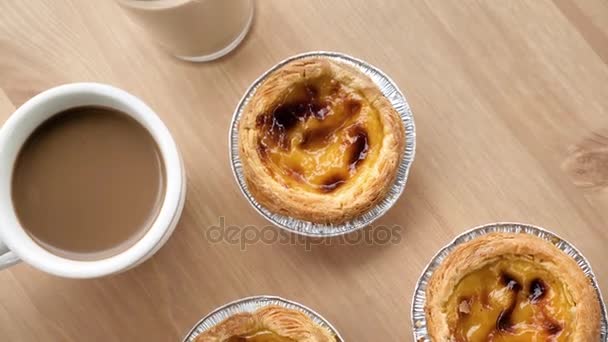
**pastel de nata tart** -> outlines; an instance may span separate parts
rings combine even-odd
[[[239,147],[247,188],[259,203],[274,213],[316,223],[340,223],[356,217],[366,212],[386,195],[396,176],[405,145],[405,131],[399,115],[372,80],[354,67],[327,58],[311,57],[291,62],[274,71],[257,89],[242,114],[239,129]]]
[[[228,318],[211,329],[203,333],[197,337],[196,342],[336,342],[336,337],[327,329],[314,323],[308,316],[298,311],[276,306],[266,306],[252,313],[243,313],[234,315]]]
[[[596,292],[590,281],[572,258],[547,241],[529,234],[504,233],[492,233],[472,240],[459,246],[446,257],[430,278],[426,292],[426,315],[428,332],[432,341],[464,342],[491,341],[517,342],[521,341],[582,342],[599,341],[600,307]]]

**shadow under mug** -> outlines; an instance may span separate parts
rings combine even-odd
[[[185,172],[179,150],[168,129],[154,112],[138,98],[120,89],[107,85],[95,83],[72,83],[49,89],[33,97],[14,112],[0,130],[0,269],[16,264],[21,260],[43,271],[60,276],[74,278],[93,278],[120,272],[135,266],[144,261],[152,255],[166,242],[176,226],[184,205],[186,190]],[[128,249],[116,255],[104,259],[89,261],[72,260],[55,255],[35,243],[23,229],[15,213],[11,196],[11,188],[13,167],[22,146],[37,127],[54,115],[64,110],[81,106],[101,106],[115,109],[132,117],[148,130],[158,146],[165,166],[166,178],[165,196],[156,219],[142,238]]]

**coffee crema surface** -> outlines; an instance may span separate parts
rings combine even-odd
[[[94,260],[109,257],[124,251],[141,239],[155,220],[164,198],[165,186],[165,169],[158,146],[148,131],[134,119],[124,113],[104,107],[86,106],[68,109],[53,116],[34,131],[23,146],[16,160],[12,180],[12,200],[18,219],[25,230],[35,242],[55,255],[76,260]]]

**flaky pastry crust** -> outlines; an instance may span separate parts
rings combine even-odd
[[[359,216],[367,211],[384,197],[395,179],[403,153],[405,141],[405,131],[399,115],[372,80],[354,67],[325,58],[312,57],[291,62],[277,70],[261,84],[244,110],[240,121],[239,134],[239,142],[240,156],[248,189],[258,202],[272,212],[291,217],[317,223],[340,223]],[[271,174],[266,160],[260,151],[260,142],[264,133],[260,125],[260,116],[276,111],[289,92],[298,84],[319,82],[318,79],[329,80],[341,86],[343,93],[360,101],[358,116],[377,115],[381,126],[381,141],[372,141],[373,145],[368,148],[375,153],[374,160],[363,161],[361,167],[340,185],[336,190],[328,192],[309,191],[300,187],[287,184]]]
[[[243,313],[232,316],[211,329],[198,336],[196,342],[222,342],[226,341],[232,337],[250,335],[262,331],[266,331],[271,332],[281,337],[290,339],[296,342],[335,342],[336,338],[329,330],[314,323],[310,318],[300,311],[288,309],[283,307],[270,305],[259,309],[252,313]]]
[[[499,260],[524,260],[534,263],[556,277],[563,285],[572,300],[572,321],[567,323],[571,335],[568,341],[575,342],[587,342],[599,340],[600,318],[600,308],[596,292],[590,281],[572,258],[550,243],[537,237],[528,234],[504,233],[491,233],[462,244],[452,251],[434,272],[428,284],[426,292],[426,304],[425,308],[428,332],[433,342],[456,341],[448,324],[446,305],[454,290],[463,278],[469,274]]]

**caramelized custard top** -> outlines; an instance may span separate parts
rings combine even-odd
[[[568,341],[570,334],[571,310],[574,304],[567,289],[560,279],[551,274],[541,266],[525,258],[510,258],[499,260],[469,274],[460,281],[449,299],[445,309],[447,313],[450,330],[456,341],[506,341],[510,342],[527,341]]]
[[[296,84],[286,91],[284,97],[268,112],[260,114],[257,118],[256,125],[262,132],[258,141],[258,152],[269,173],[278,181],[287,187],[295,187],[308,191],[320,193],[327,193],[335,191],[342,187],[363,168],[377,158],[382,141],[382,126],[378,111],[357,91],[328,77],[321,78]]]

